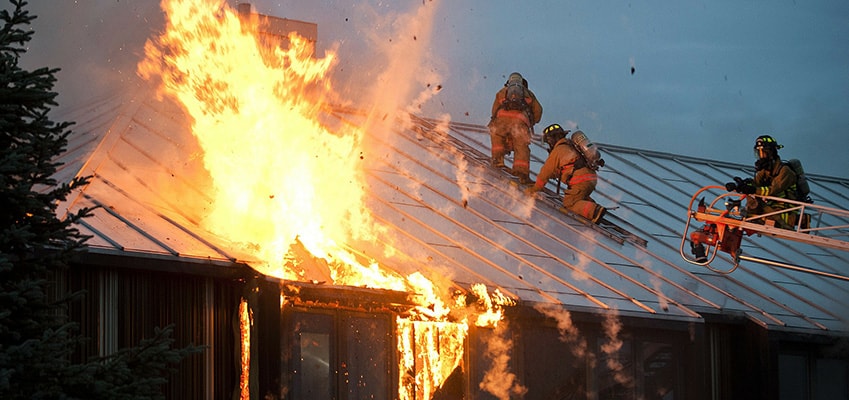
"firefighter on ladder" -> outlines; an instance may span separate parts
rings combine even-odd
[[[496,168],[504,168],[504,156],[515,150],[511,173],[518,178],[521,184],[533,184],[529,177],[530,159],[530,144],[533,125],[540,121],[542,114],[542,107],[533,93],[528,88],[527,82],[520,73],[514,72],[509,77],[503,88],[496,93],[491,112],[491,119],[488,125],[490,132],[491,140],[492,166]]]
[[[563,197],[563,208],[579,215],[597,224],[606,213],[606,209],[595,202],[590,196],[595,189],[597,182],[597,169],[604,165],[604,161],[583,132],[579,130],[572,133],[572,138],[567,138],[568,131],[564,130],[559,124],[552,124],[543,130],[543,139],[548,145],[549,156],[541,168],[534,185],[524,191],[529,195],[533,195],[543,189],[548,180],[557,177],[568,186]]]
[[[783,148],[775,139],[768,135],[761,135],[756,140],[754,147],[754,152],[757,159],[755,166],[756,171],[754,177],[745,179],[734,177],[734,181],[726,184],[727,190],[749,195],[750,194],[784,198],[792,200],[805,200],[796,198],[796,188],[797,176],[793,169],[787,164],[782,162],[778,154],[778,149]],[[775,201],[763,201],[749,196],[746,207],[748,216],[759,215],[773,212],[788,208],[788,204]],[[778,227],[786,229],[794,229],[799,213],[788,212],[770,216],[765,218]]]

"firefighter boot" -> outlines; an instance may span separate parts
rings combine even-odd
[[[599,206],[597,206],[592,219],[592,222],[598,224],[607,212],[605,207]]]

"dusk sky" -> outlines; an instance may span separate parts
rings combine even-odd
[[[392,41],[396,16],[413,13],[417,7],[436,7],[430,30],[415,39],[428,54],[429,65],[422,65],[434,87],[441,84],[442,90],[420,107],[423,115],[436,117],[449,113],[453,121],[487,124],[492,98],[512,71],[523,73],[545,109],[542,121],[534,130],[538,133],[551,122],[579,127],[597,142],[747,164],[755,162],[751,147],[757,135],[770,134],[785,146],[779,155],[802,160],[808,173],[849,178],[849,2],[842,0],[746,2],[723,0],[706,2],[628,1],[408,1],[255,0],[255,12],[318,23],[318,56],[331,47],[340,55],[334,79],[365,81],[375,78],[372,70],[360,65],[370,59],[378,41]],[[36,34],[24,65],[59,67],[60,104],[67,106],[83,102],[98,92],[132,81],[145,39],[163,29],[163,15],[155,1],[78,0],[57,2],[33,1],[29,10],[40,18],[33,24]]]

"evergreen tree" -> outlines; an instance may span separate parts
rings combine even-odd
[[[157,330],[153,338],[143,341],[140,345],[85,364],[72,364],[70,356],[80,339],[75,324],[67,320],[63,303],[48,296],[53,275],[64,270],[71,254],[84,248],[86,239],[73,224],[91,213],[89,208],[59,218],[55,209],[74,189],[86,184],[89,178],[77,178],[70,182],[57,182],[52,178],[60,164],[54,161],[67,145],[71,122],[54,123],[48,116],[58,94],[52,91],[58,69],[41,68],[31,71],[20,69],[18,62],[34,32],[21,29],[35,19],[25,10],[25,0],[10,0],[11,10],[0,10],[0,399],[60,398],[113,399],[162,398],[161,387],[171,366],[199,348],[191,346],[181,349],[172,349],[171,328]]]

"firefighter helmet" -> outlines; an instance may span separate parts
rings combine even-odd
[[[778,154],[778,149],[783,148],[783,145],[778,144],[776,140],[769,135],[760,135],[756,140],[754,147],[754,155],[759,159],[773,159],[777,158]]]
[[[551,124],[543,130],[543,140],[548,146],[548,151],[551,152],[558,141],[563,138],[569,133],[565,130],[558,124]]]

